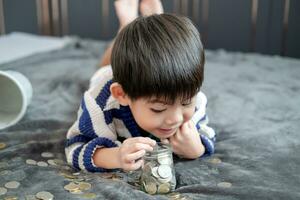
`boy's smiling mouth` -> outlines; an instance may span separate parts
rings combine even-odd
[[[158,128],[159,132],[165,135],[174,134],[172,133],[176,132],[177,128],[159,128],[159,130]]]

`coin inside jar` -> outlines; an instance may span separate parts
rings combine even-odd
[[[163,144],[158,142],[153,151],[151,152],[147,152],[143,158],[144,160],[144,164],[141,175],[140,180],[140,184],[143,190],[149,194],[165,194],[175,190],[176,184],[176,180],[173,163],[172,150],[170,145]]]

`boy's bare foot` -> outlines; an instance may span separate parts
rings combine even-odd
[[[120,29],[121,29],[128,24],[138,17],[138,8],[139,0],[116,0],[114,3],[117,16],[119,20],[120,25]]]
[[[143,16],[146,16],[154,14],[162,14],[163,12],[163,8],[162,4],[160,0],[142,0],[140,4],[140,11]]]

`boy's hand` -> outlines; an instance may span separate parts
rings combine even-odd
[[[136,170],[142,166],[143,162],[142,158],[141,160],[140,158],[145,155],[146,151],[153,151],[153,147],[156,145],[156,141],[146,137],[135,137],[131,138],[125,139],[119,149],[119,159],[120,165],[123,170],[128,171]]]
[[[199,134],[193,122],[190,120],[182,125],[175,134],[166,140],[162,140],[163,143],[170,143],[173,149],[173,152],[179,156],[185,158],[194,159],[200,157],[204,152],[204,147],[199,136]]]

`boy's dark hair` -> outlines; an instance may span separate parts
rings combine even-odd
[[[122,85],[123,89],[128,96],[134,100],[140,97],[151,97],[162,98],[167,102],[172,104],[178,96],[182,100],[186,100],[191,98],[199,91],[203,81],[203,75],[205,58],[203,46],[201,42],[199,33],[191,21],[185,17],[181,17],[170,14],[161,14],[144,17],[140,17],[135,20],[124,28],[117,36],[112,52],[111,62],[113,73],[113,81],[117,82]]]

